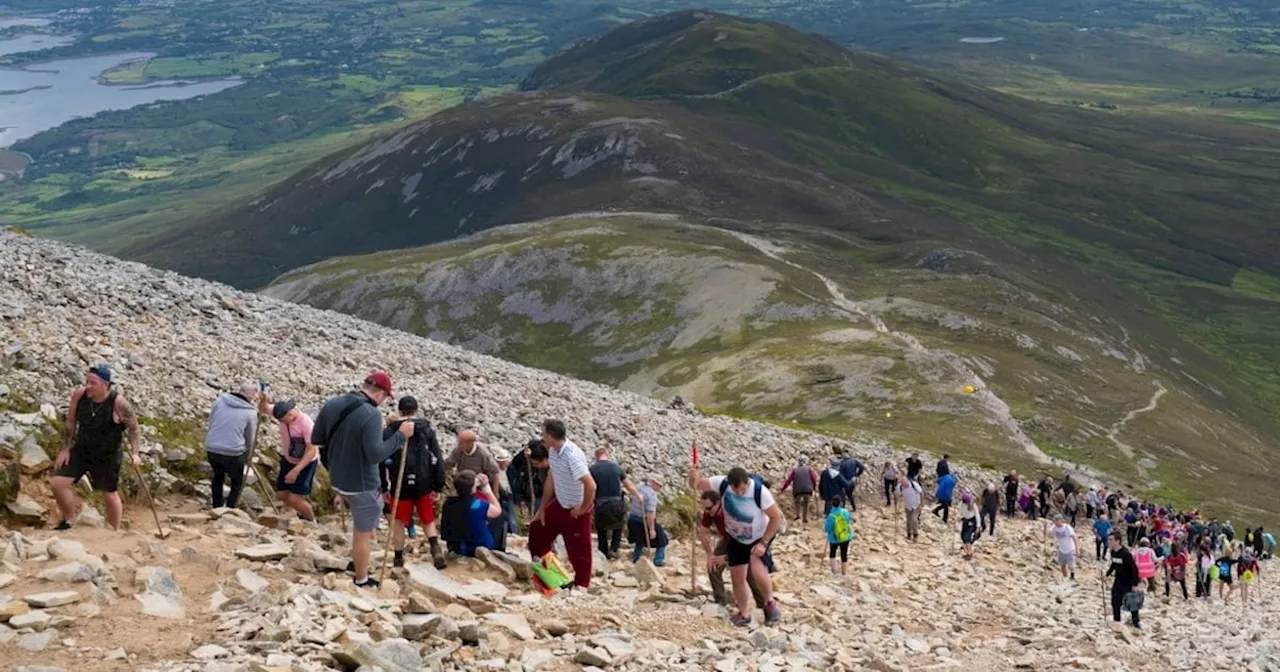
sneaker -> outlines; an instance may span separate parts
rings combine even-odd
[[[361,588],[376,589],[380,588],[380,582],[372,577],[366,577],[365,582],[357,582],[353,579],[354,586]]]
[[[752,617],[749,615],[745,615],[740,613],[736,613],[730,617],[730,623],[737,627],[744,627],[749,626],[752,622]]]
[[[772,624],[778,622],[782,617],[782,613],[776,600],[775,600],[765,604],[764,610],[766,617],[766,624]]]
[[[62,520],[54,529],[56,531],[64,531],[69,530],[73,527],[70,522],[66,520]]]
[[[393,558],[393,567],[399,568],[404,567],[405,563],[404,557],[403,553],[396,553]]]

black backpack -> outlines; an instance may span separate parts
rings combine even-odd
[[[401,489],[401,499],[417,499],[432,492],[432,472],[439,458],[433,454],[432,447],[436,442],[434,430],[429,422],[421,417],[413,420],[415,433],[409,438],[405,448],[405,467]],[[394,486],[394,480],[399,468],[399,455],[395,454],[390,459],[388,479],[389,485]],[[386,428],[384,435],[389,436],[397,431],[403,421],[396,421]]]

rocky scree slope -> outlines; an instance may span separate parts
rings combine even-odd
[[[595,213],[499,228],[454,242],[323,262],[287,273],[262,292],[269,296],[335,310],[487,354],[666,399],[677,395],[710,411],[944,452],[987,464],[1033,471],[1047,461],[1091,465],[1144,490],[1248,518],[1276,506],[1255,466],[1271,463],[1266,441],[1228,411],[1181,366],[1132,339],[1125,324],[1099,315],[1087,301],[973,252],[911,244],[887,245],[799,226],[718,228],[651,213]]]

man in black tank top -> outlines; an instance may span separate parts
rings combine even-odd
[[[82,476],[88,475],[93,489],[103,493],[107,520],[113,529],[119,530],[122,514],[122,504],[117,490],[122,459],[122,442],[125,431],[129,434],[131,460],[135,466],[140,463],[139,453],[141,434],[136,415],[128,401],[111,387],[111,370],[104,365],[96,365],[87,372],[84,384],[71,394],[62,441],[62,447],[55,462],[55,472],[50,482],[61,513],[61,522],[55,529],[69,529],[76,513],[77,503],[73,488]]]

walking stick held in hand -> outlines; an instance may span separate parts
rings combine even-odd
[[[382,583],[385,577],[389,555],[388,551],[391,547],[395,518],[398,505],[400,499],[407,454],[409,447],[407,440],[401,450],[393,498],[390,511],[386,543],[384,544],[383,555],[378,581]]]
[[[697,516],[695,513],[695,521],[691,533],[691,538],[690,542],[691,550],[690,566],[691,586],[691,594],[696,594],[697,590],[697,580],[698,572],[697,567],[698,525],[701,523],[697,520]],[[698,461],[698,454],[696,440],[692,445],[690,476],[692,476],[697,467]],[[701,494],[695,492],[695,495]]]
[[[255,430],[252,436],[247,459],[247,463],[253,470],[256,476],[261,491],[275,513],[279,514],[279,508],[274,495],[269,488],[262,471],[254,461],[256,454],[257,425],[255,425]],[[258,413],[258,421],[260,422],[263,416]]]
[[[143,488],[146,495],[156,523],[158,531],[156,536],[161,539],[166,538],[169,533],[164,530],[160,522],[156,506],[144,477],[139,466],[130,460],[130,464],[134,467],[134,470]]]

